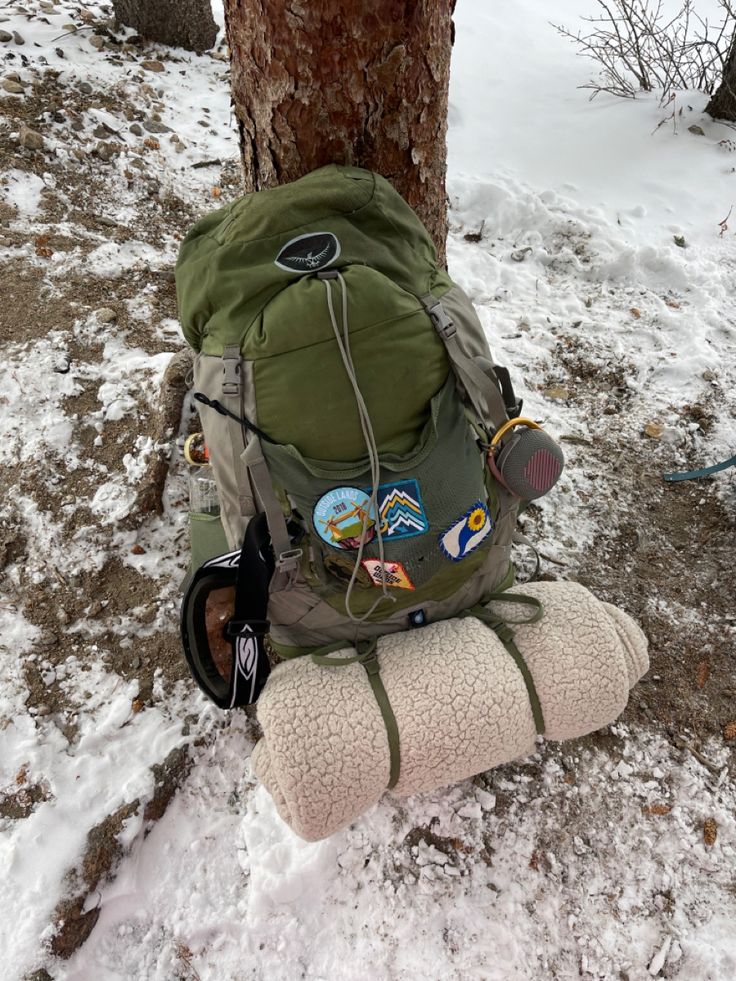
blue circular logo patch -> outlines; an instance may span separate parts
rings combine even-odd
[[[313,526],[320,538],[328,544],[338,549],[354,550],[359,548],[362,535],[364,543],[372,541],[376,534],[375,519],[371,509],[369,496],[362,490],[352,487],[338,487],[329,491],[318,500],[313,512]]]

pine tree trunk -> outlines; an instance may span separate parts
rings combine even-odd
[[[113,7],[117,23],[133,28],[145,38],[199,52],[207,50],[214,45],[218,29],[213,17],[210,0],[113,0]]]
[[[727,120],[736,121],[736,35],[735,33],[724,70],[723,78],[720,86],[706,108],[706,112],[714,118]]]
[[[258,190],[291,181],[328,162],[360,166],[377,171],[392,182],[425,223],[444,263],[446,230],[446,123],[454,0],[373,0],[369,3],[344,4],[344,0],[225,0],[226,25],[231,52],[233,97],[238,123],[247,190]]]

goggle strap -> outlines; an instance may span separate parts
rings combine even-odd
[[[266,618],[268,605],[269,586],[274,570],[274,560],[269,538],[267,520],[264,512],[251,517],[245,532],[236,574],[235,597],[233,616],[227,625],[226,633],[230,637],[233,651],[233,666],[230,685],[230,707],[252,704],[257,700],[270,672],[270,665],[263,638],[271,626]]]

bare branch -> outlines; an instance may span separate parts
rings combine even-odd
[[[603,91],[623,98],[635,98],[638,93],[660,90],[663,105],[674,91],[693,89],[712,94],[723,73],[731,45],[736,42],[736,0],[718,0],[723,14],[713,26],[695,11],[692,0],[684,0],[676,15],[666,18],[663,11],[663,0],[596,0],[600,13],[580,18],[591,27],[589,33],[573,32],[560,25],[552,25],[560,35],[574,42],[580,55],[594,60],[600,67],[599,76],[579,87],[592,91],[591,98]]]

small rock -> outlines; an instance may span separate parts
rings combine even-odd
[[[717,377],[713,371],[706,369],[702,374],[702,379],[709,382],[715,381]]]
[[[130,132],[137,136],[143,136],[143,130],[139,123],[133,123],[129,128]]]
[[[632,307],[629,312],[633,318],[637,319],[641,319],[641,310],[636,307]]]
[[[8,93],[16,95],[22,95],[26,92],[22,84],[11,79],[5,79],[2,84],[2,88]]]
[[[664,428],[660,423],[654,422],[649,422],[644,427],[644,433],[651,438],[657,439],[661,438]]]
[[[21,124],[19,135],[19,142],[21,146],[34,151],[43,149],[44,145],[44,139],[42,135],[28,128],[25,124]]]
[[[70,370],[70,361],[66,358],[62,358],[55,363],[53,369],[54,372],[60,374],[68,374]]]
[[[93,131],[93,136],[100,140],[105,140],[109,134],[107,129],[100,123]]]
[[[25,40],[17,31],[13,31],[13,38],[14,42],[18,45],[25,45]]]
[[[98,224],[108,227],[117,227],[117,222],[110,218],[106,216],[102,215],[96,215],[95,218]]]
[[[560,387],[551,387],[543,390],[543,394],[547,397],[556,400],[562,401],[566,400],[570,397],[570,393],[566,388]]]
[[[686,241],[684,236],[675,235],[673,238],[675,245],[683,249],[687,247]]]
[[[528,254],[533,251],[531,247],[527,247],[515,251],[511,253],[511,259],[516,262],[523,262]]]
[[[180,141],[175,144],[174,143],[175,152],[180,153],[185,151],[186,147],[186,145],[182,142]]]
[[[87,82],[81,82],[78,87],[79,91],[86,95],[92,94],[93,88],[91,84]]]
[[[103,307],[96,311],[97,321],[103,324],[111,323],[117,320],[117,313],[113,308]]]
[[[145,60],[141,62],[141,67],[146,70],[152,72],[159,73],[165,71],[165,67],[160,61],[156,60]]]
[[[44,702],[36,707],[36,715],[42,717],[48,716],[51,712],[51,707]]]
[[[134,544],[131,549],[131,554],[137,555],[141,555],[146,554],[146,550],[139,544]]]
[[[702,127],[696,124],[691,125],[687,128],[689,132],[695,135],[702,136],[706,135]]]
[[[95,152],[98,158],[106,162],[110,161],[115,155],[119,154],[120,149],[116,144],[105,141],[100,141],[95,149]]]
[[[0,31],[0,43],[6,43],[12,40],[12,34],[5,31]]]
[[[91,46],[98,50],[102,50],[105,46],[105,42],[103,37],[99,35],[94,35],[88,40]]]
[[[717,822],[712,818],[707,818],[703,824],[703,840],[706,847],[712,847],[717,842],[718,827]]]
[[[103,608],[101,601],[96,600],[90,605],[87,616],[92,617],[97,617],[102,612]]]
[[[160,122],[153,119],[148,119],[143,122],[143,128],[150,133],[160,134],[164,133],[171,132],[171,128]]]
[[[80,132],[84,130],[84,124],[82,120],[77,118],[70,123],[71,129],[75,132]]]

